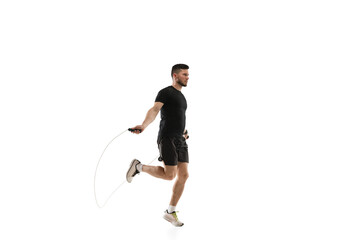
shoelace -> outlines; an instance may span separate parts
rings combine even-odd
[[[179,221],[176,213],[178,212],[174,212],[170,214],[177,220],[175,221]]]

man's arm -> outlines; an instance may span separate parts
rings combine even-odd
[[[143,125],[138,125],[133,128],[135,131],[132,132],[138,134],[142,132],[146,129],[148,125],[154,121],[157,115],[163,106],[165,104],[161,102],[155,102],[154,106],[148,110],[148,111],[146,115],[145,119],[142,124]]]

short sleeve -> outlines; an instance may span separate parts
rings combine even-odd
[[[167,100],[168,96],[167,91],[166,92],[164,88],[163,90],[160,90],[155,100],[155,102],[161,102],[165,104]]]

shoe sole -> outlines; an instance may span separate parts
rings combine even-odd
[[[131,183],[133,178],[132,176],[136,171],[136,167],[137,163],[140,163],[140,161],[136,159],[135,159],[130,163],[129,170],[127,171],[126,178],[127,182],[130,183]]]
[[[169,222],[176,227],[181,227],[185,224],[183,222],[182,225],[177,225],[175,222],[171,221],[173,220],[167,217],[169,216],[165,215],[162,217],[167,221]]]

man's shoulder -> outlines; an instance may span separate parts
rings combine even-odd
[[[168,86],[160,90],[160,92],[165,91],[171,91],[173,87],[172,86]]]
[[[172,94],[171,89],[172,91],[171,86],[169,86],[164,88],[159,91],[155,100],[157,102],[161,102],[165,104],[169,98],[170,98]]]
[[[160,94],[171,94],[173,91],[173,87],[171,86],[167,86],[169,87],[166,87],[160,90],[159,93]]]

